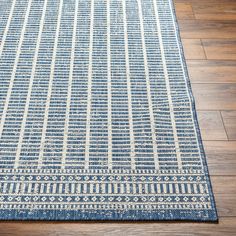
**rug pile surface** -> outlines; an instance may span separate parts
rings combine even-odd
[[[166,0],[0,0],[0,157],[0,219],[85,220],[178,220],[217,221],[217,215],[199,130],[194,103],[190,87],[172,1]]]

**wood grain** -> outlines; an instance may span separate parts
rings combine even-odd
[[[236,142],[234,141],[204,141],[204,148],[206,153],[209,170],[211,175],[214,176],[214,175],[221,176],[224,180],[225,176],[235,176],[236,174]]]
[[[210,4],[213,8],[215,4],[226,4],[224,5],[230,4],[234,4],[235,2],[235,0],[206,0],[208,1],[204,0],[174,0],[175,4],[184,3],[191,4],[193,6],[195,4],[201,6],[205,6],[206,4],[208,5]]]
[[[215,194],[226,194],[224,193],[232,194],[236,194],[236,176],[214,176],[214,174],[211,178],[212,186],[213,184],[213,189]]]
[[[1,230],[1,235],[13,236],[49,236],[47,235],[55,236],[53,235],[62,236],[81,236],[79,235],[88,236],[125,236],[129,235],[136,236],[136,235],[143,236],[153,236],[157,235],[166,236],[174,235],[178,236],[183,235],[214,235],[218,236],[227,235],[231,235],[233,236],[236,230],[236,226],[234,223],[234,217],[222,217],[220,223],[221,224],[197,223],[178,223],[180,222],[172,223],[155,223],[151,222],[147,223],[143,222],[124,223],[120,222],[119,224],[115,223],[75,223],[71,222],[66,224],[61,222],[47,223],[37,222],[33,222],[29,224],[25,222],[6,222],[0,224]]]
[[[180,28],[180,33],[182,38],[191,39],[236,39],[236,22],[234,21],[222,21],[224,20],[219,21],[199,20],[180,20],[182,19],[178,20]]]
[[[182,41],[184,49],[185,57],[187,59],[206,59],[205,53],[200,39],[183,39]]]
[[[236,164],[236,141],[217,141],[213,140],[215,141],[204,141],[204,145],[205,149],[208,159],[208,163],[211,163],[218,164],[218,165],[226,163],[231,164]]]
[[[225,162],[221,164],[209,163],[208,164],[209,172],[211,176],[217,175],[218,176],[232,175],[235,176],[236,174],[235,169],[236,171],[236,165],[235,163],[233,164],[226,162]]]
[[[204,39],[203,38],[202,43],[204,47],[207,59],[211,59],[230,60],[236,60],[236,40],[215,39]]]
[[[208,1],[207,0],[204,4],[194,3],[191,5],[194,12],[194,15],[196,19],[207,20],[236,20],[236,2],[228,3],[226,4],[221,2],[219,3],[214,4],[208,3]],[[185,3],[177,3],[180,4],[187,4]]]
[[[203,141],[204,140],[227,140],[227,135],[225,131],[223,122],[222,121],[221,115],[219,111],[199,111],[198,114],[198,119],[201,131]]]
[[[197,108],[197,109],[202,110],[236,110],[236,84],[204,84],[198,83],[200,84],[192,84],[193,92],[195,97]]]
[[[221,217],[227,216],[227,217],[231,216],[236,217],[236,194],[215,194],[216,203],[218,212],[218,215]]]
[[[224,124],[229,140],[236,140],[236,112],[235,110],[233,111],[221,111],[221,112],[223,119]]]
[[[176,6],[176,11],[178,19],[195,19],[192,8],[192,5],[187,3],[177,3]]]
[[[187,60],[188,69],[190,77],[192,83],[236,83],[236,61],[212,60]]]

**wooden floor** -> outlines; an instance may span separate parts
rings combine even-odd
[[[0,235],[40,236],[49,235],[77,236],[78,235],[114,235],[118,236],[141,235],[212,235],[217,236],[232,235],[236,235],[236,0],[175,0],[177,14],[183,43],[193,90],[195,96],[200,124],[206,153],[219,215],[219,224],[193,223],[115,223],[65,223],[27,222],[23,223],[19,222],[0,222]]]

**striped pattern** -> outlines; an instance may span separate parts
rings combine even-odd
[[[145,219],[174,220],[179,219],[209,221],[215,221],[217,217],[211,189],[190,89],[175,20],[172,3],[167,0],[22,0],[2,0],[3,6],[0,10],[0,115],[0,219]]]

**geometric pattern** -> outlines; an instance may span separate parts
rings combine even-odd
[[[88,220],[180,220],[217,221],[217,215],[197,120],[196,113],[172,2],[167,0],[1,0],[0,17],[0,183],[0,219]]]

